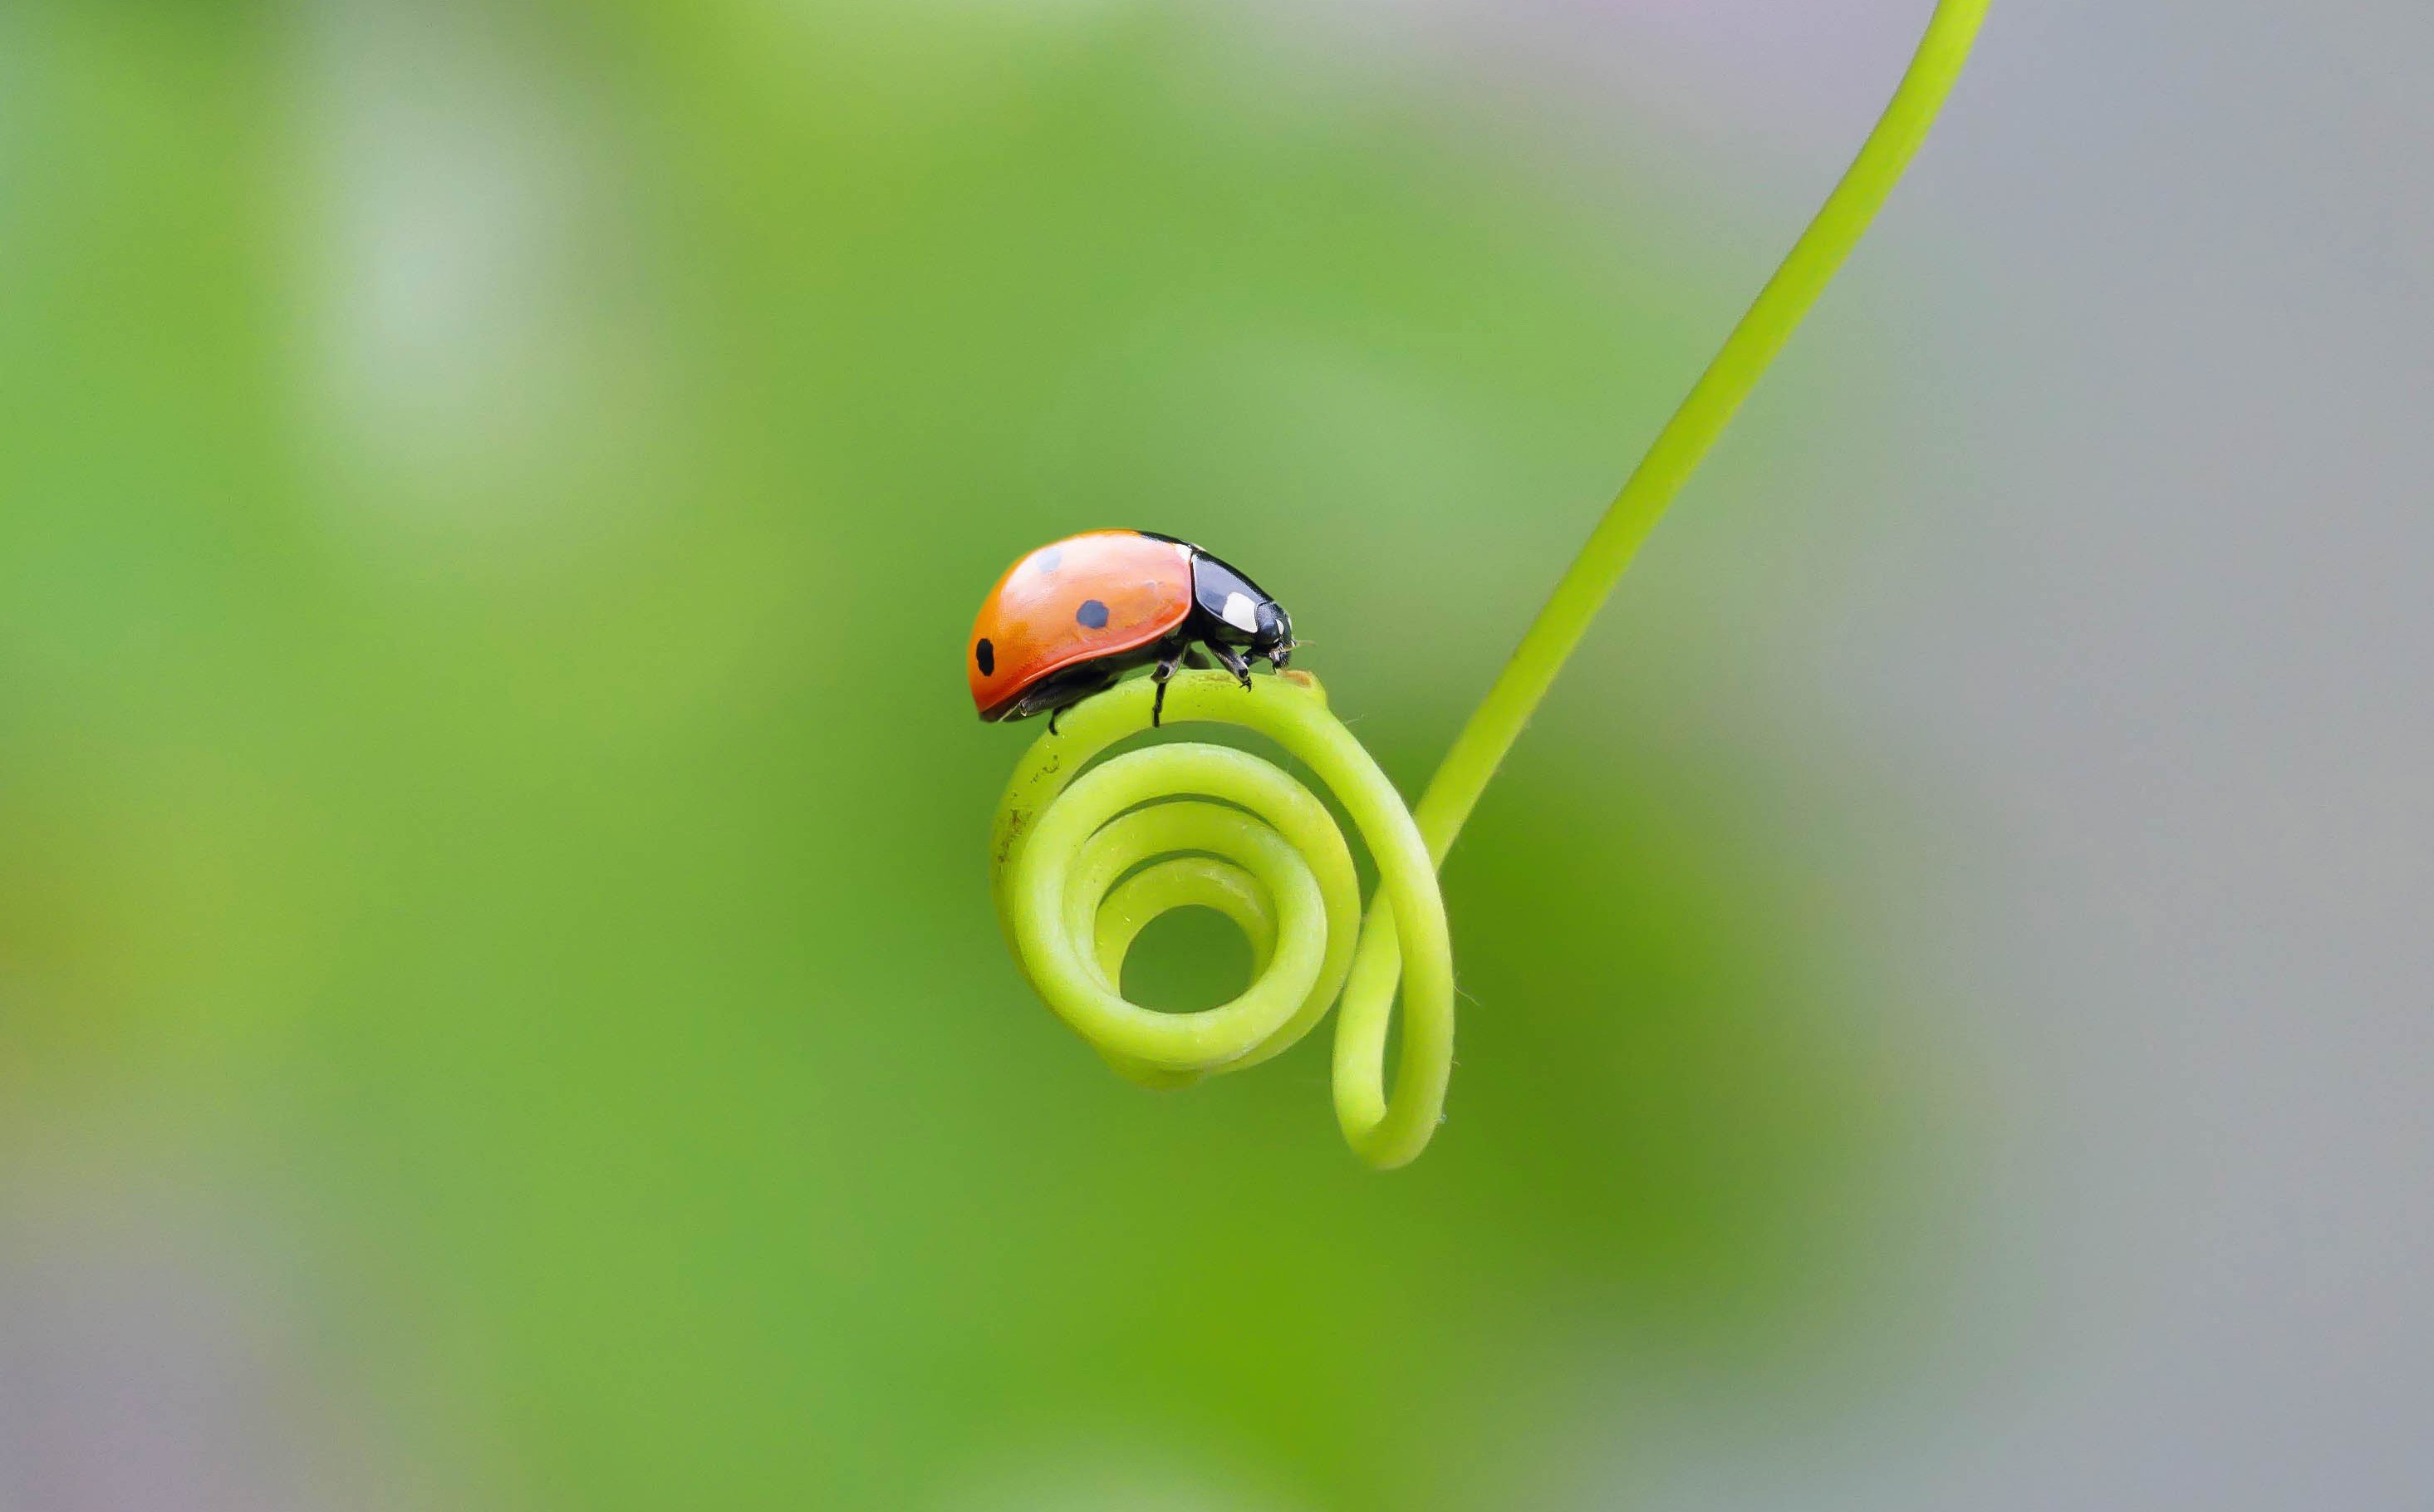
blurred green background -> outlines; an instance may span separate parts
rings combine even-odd
[[[2434,1503],[2434,866],[2429,351],[2434,351],[2434,9],[2416,0],[2000,4],[1948,113],[1878,225],[1637,565],[1455,849],[1445,877],[1463,998],[1448,1123],[1414,1167],[1372,1176],[1336,1136],[1323,1043],[1177,1095],[1120,1083],[1022,988],[986,897],[986,821],[1026,731],[979,726],[958,667],[977,598],[1020,552],[1073,529],[1130,524],[1202,540],[1284,599],[1340,713],[1414,792],[1617,484],[1850,154],[1916,39],[1928,0],[22,0],[0,7],[0,1512],[736,1507],[1234,1512],[2403,1507]],[[1196,914],[1154,928],[1126,974],[1137,997],[1186,1008],[1236,989],[1243,945]]]
[[[1969,1134],[1948,1077],[1901,1048],[1913,1003],[1860,869],[1910,819],[1844,755],[1766,741],[1716,717],[1703,690],[1754,675],[1684,624],[1763,623],[1781,582],[1831,566],[1833,532],[1794,517],[1818,467],[1780,430],[1736,446],[1655,547],[1479,814],[1445,877],[1465,997],[1448,1124],[1416,1168],[1371,1176],[1333,1132],[1322,1033],[1277,1065],[1170,1096],[1120,1084],[1027,995],[986,898],[985,828],[1023,732],[972,721],[958,657],[980,592],[1030,545],[1106,524],[1189,535],[1245,566],[1292,607],[1313,669],[1397,781],[1414,793],[1612,489],[1824,185],[1768,199],[1747,238],[1720,245],[1696,186],[1636,171],[1623,135],[1542,172],[1544,143],[1488,129],[1428,93],[1339,86],[1322,59],[1202,10],[976,4],[836,9],[637,4],[31,7],[0,30],[0,1108],[23,1388],[10,1505],[1457,1508],[1587,1504],[1627,1491],[1667,1400],[1808,1402],[1837,1371],[1889,1350],[1936,1211],[1937,1148]],[[1767,396],[1805,432],[1884,426],[1883,352],[1855,321]],[[1199,915],[1155,929],[1129,976],[1150,1002],[1202,1006],[1240,985],[1243,947]],[[1879,93],[1893,53],[1853,62]]]

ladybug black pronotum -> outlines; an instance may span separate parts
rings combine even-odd
[[[1187,541],[1143,531],[1107,530],[1077,535],[1038,548],[1013,564],[984,601],[968,645],[968,682],[980,718],[993,722],[1050,713],[1052,733],[1061,711],[1114,684],[1127,670],[1154,666],[1153,725],[1160,722],[1166,682],[1178,665],[1208,666],[1203,647],[1249,689],[1251,658],[1284,670],[1295,643],[1287,611],[1240,571]]]

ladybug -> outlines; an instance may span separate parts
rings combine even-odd
[[[1240,571],[1186,541],[1144,531],[1102,529],[1040,546],[1011,566],[983,602],[968,647],[968,684],[981,719],[995,722],[1049,713],[1051,733],[1061,711],[1113,685],[1123,673],[1147,664],[1154,667],[1153,725],[1160,722],[1166,682],[1179,664],[1207,668],[1209,654],[1250,689],[1249,659],[1262,659],[1283,671],[1295,644],[1287,611]]]

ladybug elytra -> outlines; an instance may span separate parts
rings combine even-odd
[[[1249,689],[1249,659],[1261,659],[1282,671],[1295,644],[1287,611],[1243,573],[1194,545],[1171,537],[1129,529],[1084,533],[1040,547],[1014,563],[984,600],[966,652],[970,689],[980,718],[994,722],[1050,713],[1052,734],[1061,711],[1114,684],[1123,673],[1148,664],[1157,684],[1152,724],[1160,721],[1166,682],[1179,664],[1207,668],[1210,655]]]

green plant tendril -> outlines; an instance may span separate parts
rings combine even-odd
[[[1451,1065],[1453,973],[1437,868],[1497,768],[1643,541],[1859,239],[1917,149],[1963,65],[1987,0],[1940,0],[1907,74],[1853,163],[1634,471],[1412,809],[1333,714],[1317,681],[1301,672],[1260,679],[1253,697],[1222,673],[1182,673],[1168,687],[1166,720],[1245,725],[1297,757],[1332,791],[1368,847],[1380,877],[1364,926],[1351,852],[1330,815],[1311,793],[1267,760],[1229,747],[1186,742],[1135,750],[1089,766],[1105,749],[1150,727],[1152,687],[1139,679],[1076,706],[1026,751],[1000,804],[992,837],[992,879],[1002,927],[1035,990],[1123,1075],[1163,1088],[1257,1064],[1296,1043],[1341,995],[1332,1085],[1343,1134],[1360,1158],[1381,1169],[1407,1163],[1426,1146],[1439,1120]],[[1140,931],[1161,913],[1208,906],[1234,919],[1253,947],[1254,983],[1237,999],[1202,1012],[1168,1013],[1132,1005],[1119,992],[1123,960]],[[1391,1100],[1384,1085],[1385,1042],[1398,986],[1403,1006],[1401,1046]]]

